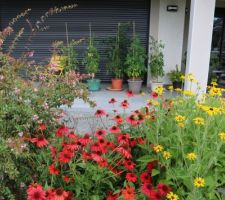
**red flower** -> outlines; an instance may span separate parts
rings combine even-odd
[[[118,193],[116,194],[111,193],[113,192],[109,192],[107,196],[107,199],[105,200],[117,200],[119,198],[119,194]]]
[[[142,183],[151,183],[151,177],[149,173],[150,172],[143,172],[142,174],[141,172],[140,178]]]
[[[70,128],[68,128],[63,125],[57,129],[56,134],[57,137],[61,137],[64,135],[62,134],[68,133],[69,129]]]
[[[69,183],[71,179],[69,176],[63,176],[63,180],[65,183]]]
[[[113,104],[117,102],[115,98],[111,98],[111,101],[110,99],[109,104]]]
[[[133,173],[127,173],[126,175],[126,179],[127,181],[135,183],[137,180],[137,176]]]
[[[162,200],[165,198],[162,198],[161,194],[157,191],[152,190],[149,195],[150,199],[153,200]]]
[[[114,120],[117,124],[118,125],[122,124],[123,123],[123,119],[120,115],[116,115],[114,118]]]
[[[55,158],[58,151],[54,146],[50,146],[49,149],[50,147],[52,157]]]
[[[126,148],[125,150],[125,147],[118,147],[114,150],[117,152],[124,156],[124,157],[128,159],[132,158],[132,156],[130,152],[130,150],[129,152]]]
[[[131,171],[134,170],[134,169],[136,165],[135,163],[134,163],[130,160],[125,160],[124,162],[124,166],[127,170]]]
[[[54,192],[54,196],[53,200],[66,200],[66,199],[68,196],[68,192],[67,192],[60,188],[57,188]]]
[[[61,151],[60,154],[59,161],[62,163],[69,163],[73,157],[73,153],[70,151],[66,149],[63,149],[62,153]]]
[[[43,131],[48,127],[44,124],[39,124],[38,129],[42,131]]]
[[[82,152],[81,155],[83,159],[91,160],[90,159],[92,158],[90,154],[86,152]]]
[[[40,148],[44,147],[44,146],[48,145],[48,142],[45,138],[43,134],[41,134],[36,137],[31,139],[32,144],[33,143],[36,143],[36,146]]]
[[[149,172],[150,174],[154,168],[155,168],[158,163],[158,162],[159,161],[155,160],[150,162],[147,164],[147,169]]]
[[[113,126],[109,129],[110,133],[116,134],[121,132],[120,128],[116,126]]]
[[[157,185],[158,191],[159,192],[161,196],[166,196],[168,192],[169,193],[171,190],[172,189],[168,186],[162,183],[160,183]]]
[[[151,95],[152,98],[158,98],[158,93],[154,92],[152,92]]]
[[[133,91],[129,90],[126,92],[126,95],[129,97],[133,97],[134,95]]]
[[[64,200],[73,200],[73,194],[70,190],[68,193],[68,197]]]
[[[107,144],[107,143],[106,139],[102,138],[100,138],[99,137],[98,142],[101,147],[101,151],[103,152],[105,147]]]
[[[141,189],[142,193],[146,195],[146,196],[150,198],[150,194],[154,191],[154,189],[151,183],[144,183],[141,187]]]
[[[102,109],[98,109],[95,113],[96,118],[97,117],[101,117],[106,116],[106,112]]]
[[[133,200],[135,197],[135,188],[128,186],[126,188],[122,189],[122,195],[125,200]]]
[[[117,140],[119,144],[129,144],[130,139],[130,135],[128,134],[121,134],[117,136]]]
[[[46,199],[44,200],[52,200],[54,197],[54,192],[51,188],[48,188],[47,192],[46,190]]]
[[[41,186],[37,184],[32,184],[34,185],[30,185],[28,189],[27,188],[28,200],[45,200],[45,192],[42,187],[43,186]]]
[[[98,138],[101,138],[105,136],[106,134],[106,130],[104,129],[100,129],[95,132],[95,136]]]
[[[60,171],[58,168],[56,168],[54,164],[53,164],[48,167],[50,168],[48,168],[51,175],[59,175]]]
[[[69,132],[71,133],[66,134],[66,137],[73,139],[76,139],[77,137],[73,131]]]
[[[144,138],[142,137],[138,137],[140,138],[136,138],[137,143],[140,144],[144,144],[145,142]]]
[[[129,104],[127,100],[124,100],[121,104],[120,106],[125,109],[128,108]]]
[[[101,151],[100,152],[102,151],[102,146],[98,143],[100,142],[95,142],[95,143],[91,145],[91,151],[97,152]]]
[[[81,144],[85,146],[91,142],[92,140],[89,134],[87,133],[82,137],[78,139],[80,140],[78,140]]]
[[[135,126],[139,124],[138,122],[138,118],[136,114],[133,114],[129,116],[126,118],[127,123],[132,124],[130,125]]]
[[[130,139],[130,145],[129,143],[130,147],[133,147],[137,145],[137,141],[133,138]]]
[[[108,166],[108,163],[106,159],[102,159],[102,160],[98,162],[98,165],[103,168]]]
[[[94,161],[98,162],[102,162],[103,160],[103,159],[99,154],[95,153],[91,153],[91,156]]]

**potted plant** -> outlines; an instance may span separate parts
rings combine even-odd
[[[119,23],[118,26],[118,28],[116,36],[112,38],[111,39],[109,42],[110,47],[108,53],[108,62],[106,66],[107,66],[108,71],[112,73],[113,76],[112,81],[111,90],[118,90],[118,91],[122,90],[123,82],[125,60],[127,53],[128,48],[129,40],[126,34],[127,34],[127,24],[123,24]]]
[[[129,90],[133,92],[134,93],[140,93],[141,88],[143,80],[144,75],[146,71],[145,60],[146,58],[145,51],[140,42],[139,36],[135,35],[135,31],[133,31],[133,37],[130,48],[129,47],[128,53],[126,58],[126,62],[125,62],[127,66],[126,71],[127,76],[129,77],[128,82]]]
[[[152,37],[151,36],[150,48],[151,52],[150,59],[150,69],[152,80],[151,86],[151,90],[154,91],[157,87],[162,86],[162,80],[158,79],[161,78],[164,76],[164,57],[163,52],[164,46],[161,41],[156,40]]]
[[[173,85],[173,87],[174,89],[179,88],[183,87],[182,86],[182,81],[181,76],[185,74],[183,73],[178,69],[178,65],[176,65],[176,69],[175,70],[171,70],[168,74],[171,81]]]
[[[84,59],[83,60],[83,64],[85,67],[86,72],[90,74],[92,78],[87,80],[87,84],[90,91],[96,91],[100,90],[100,80],[95,78],[96,73],[99,71],[99,60],[100,60],[98,51],[94,44],[91,32],[91,24],[89,27],[90,31],[89,44],[85,53]]]

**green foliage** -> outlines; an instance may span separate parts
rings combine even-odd
[[[99,61],[100,59],[98,51],[94,44],[94,42],[91,36],[89,39],[89,44],[83,60],[83,64],[85,67],[86,72],[92,74],[96,74],[98,72],[99,68]]]
[[[64,72],[67,72],[71,70],[76,70],[77,72],[78,68],[78,65],[79,63],[77,59],[77,55],[76,48],[77,42],[76,42],[72,40],[71,42],[66,45],[61,46],[62,54],[61,64],[64,70]]]
[[[151,55],[150,56],[150,65],[151,75],[152,77],[157,79],[164,76],[164,57],[163,52],[164,46],[161,41],[158,41],[151,37],[150,46]]]
[[[168,74],[171,81],[174,82],[182,82],[182,81],[181,77],[184,76],[184,73],[180,71],[179,70],[177,65],[176,64],[176,69],[175,70],[171,70]]]
[[[128,46],[130,42],[130,41],[127,35],[129,28],[129,24],[123,24],[119,23],[118,26],[118,28],[116,36],[109,39],[108,44],[109,48],[108,52],[108,56],[107,69],[112,73],[114,77],[119,79],[123,78],[124,73],[126,56],[128,51]]]
[[[127,55],[125,65],[126,63],[127,69],[126,67],[126,72],[129,78],[142,78],[144,75],[146,71],[145,60],[146,60],[146,56],[145,51],[140,42],[140,41],[139,37],[135,35],[133,38],[132,42]]]

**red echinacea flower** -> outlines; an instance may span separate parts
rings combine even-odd
[[[66,200],[66,199],[68,196],[68,192],[65,191],[61,188],[57,188],[54,192],[54,196],[53,200]]]
[[[30,185],[27,190],[28,197],[27,200],[45,200],[45,192],[42,187],[43,186],[36,184],[32,184],[34,185]]]
[[[117,200],[119,198],[119,194],[117,193],[118,194],[114,194],[110,191],[107,195],[107,196],[106,200]]]
[[[38,129],[42,131],[46,130],[47,126],[44,124],[39,124]]]
[[[126,179],[127,181],[135,183],[137,180],[137,176],[133,173],[127,173],[126,175]]]
[[[110,133],[116,134],[121,132],[120,128],[116,126],[113,126],[109,129]]]
[[[158,93],[154,92],[152,92],[151,95],[152,98],[158,98]]]
[[[53,164],[48,167],[48,168],[51,175],[59,175],[60,171],[57,167],[56,169],[56,166]]]
[[[63,176],[63,180],[65,183],[69,183],[71,179],[69,176]]]
[[[117,124],[118,125],[122,124],[123,123],[123,119],[120,115],[116,115],[114,118],[114,120]]]
[[[136,196],[135,192],[135,188],[133,187],[127,186],[126,188],[122,189],[122,195],[125,200],[133,200],[135,197]]]
[[[99,118],[100,117],[106,116],[106,112],[102,109],[98,109],[95,113],[95,116]]]
[[[141,189],[142,193],[146,195],[146,196],[150,198],[150,194],[155,191],[154,190],[154,189],[151,183],[144,183],[141,187]]]
[[[59,157],[59,161],[62,163],[69,163],[73,157],[73,153],[67,149],[63,149],[62,153],[61,151]]]
[[[142,183],[151,183],[151,177],[149,173],[150,172],[142,172],[140,176],[140,179]]]
[[[156,191],[152,190],[149,195],[149,198],[152,200],[163,200],[164,199],[158,191]]]
[[[98,129],[95,133],[95,135],[97,138],[101,138],[105,136],[106,134],[106,130],[104,129]]]
[[[131,161],[132,160],[125,160],[124,162],[124,166],[127,170],[132,171],[133,171],[136,165],[136,164]]]
[[[129,97],[133,97],[134,95],[133,91],[129,90],[126,92],[126,95]]]
[[[65,134],[69,132],[69,128],[64,126],[63,124],[62,126],[57,129],[56,134],[57,137],[62,137],[63,135],[64,134]]]
[[[159,192],[161,196],[166,196],[168,192],[169,193],[171,190],[172,189],[168,186],[162,183],[159,183],[157,186],[158,192]]]
[[[129,104],[127,100],[124,100],[123,103],[122,101],[120,106],[124,109],[128,108]]]
[[[111,101],[110,99],[109,104],[113,104],[117,102],[115,98],[111,98]]]
[[[119,144],[129,144],[130,139],[130,135],[128,134],[120,134],[117,136],[117,140]]]
[[[44,146],[48,145],[48,141],[46,139],[43,134],[41,134],[37,136],[36,137],[31,139],[32,144],[33,143],[36,143],[36,146],[40,148],[44,147]]]

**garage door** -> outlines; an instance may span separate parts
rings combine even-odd
[[[34,58],[45,63],[51,54],[51,45],[53,41],[60,40],[66,41],[65,30],[65,21],[68,25],[69,39],[75,39],[75,40],[88,37],[88,24],[92,22],[92,29],[96,39],[96,43],[101,57],[100,72],[96,75],[104,81],[108,81],[111,79],[111,75],[106,73],[107,53],[106,55],[107,45],[102,41],[104,41],[111,36],[115,35],[118,22],[125,23],[135,21],[136,25],[136,29],[147,52],[147,50],[149,27],[149,22],[150,0],[81,0],[77,1],[67,0],[34,0],[30,1],[22,0],[17,1],[11,0],[1,0],[0,2],[1,28],[7,26],[8,22],[18,14],[28,8],[32,9],[29,15],[19,21],[14,28],[18,31],[20,27],[24,27],[26,32],[19,41],[16,49],[14,52],[15,56],[20,56],[24,51],[26,46],[35,51]],[[26,19],[29,19],[30,23],[34,23],[50,8],[56,6],[60,7],[62,5],[78,3],[78,7],[72,10],[49,17],[46,24],[50,27],[47,31],[40,32],[33,38],[31,42],[28,42],[28,38],[30,34],[30,29]],[[86,46],[85,42],[77,47],[79,59],[81,61]],[[83,71],[83,67],[80,65],[81,71]]]

